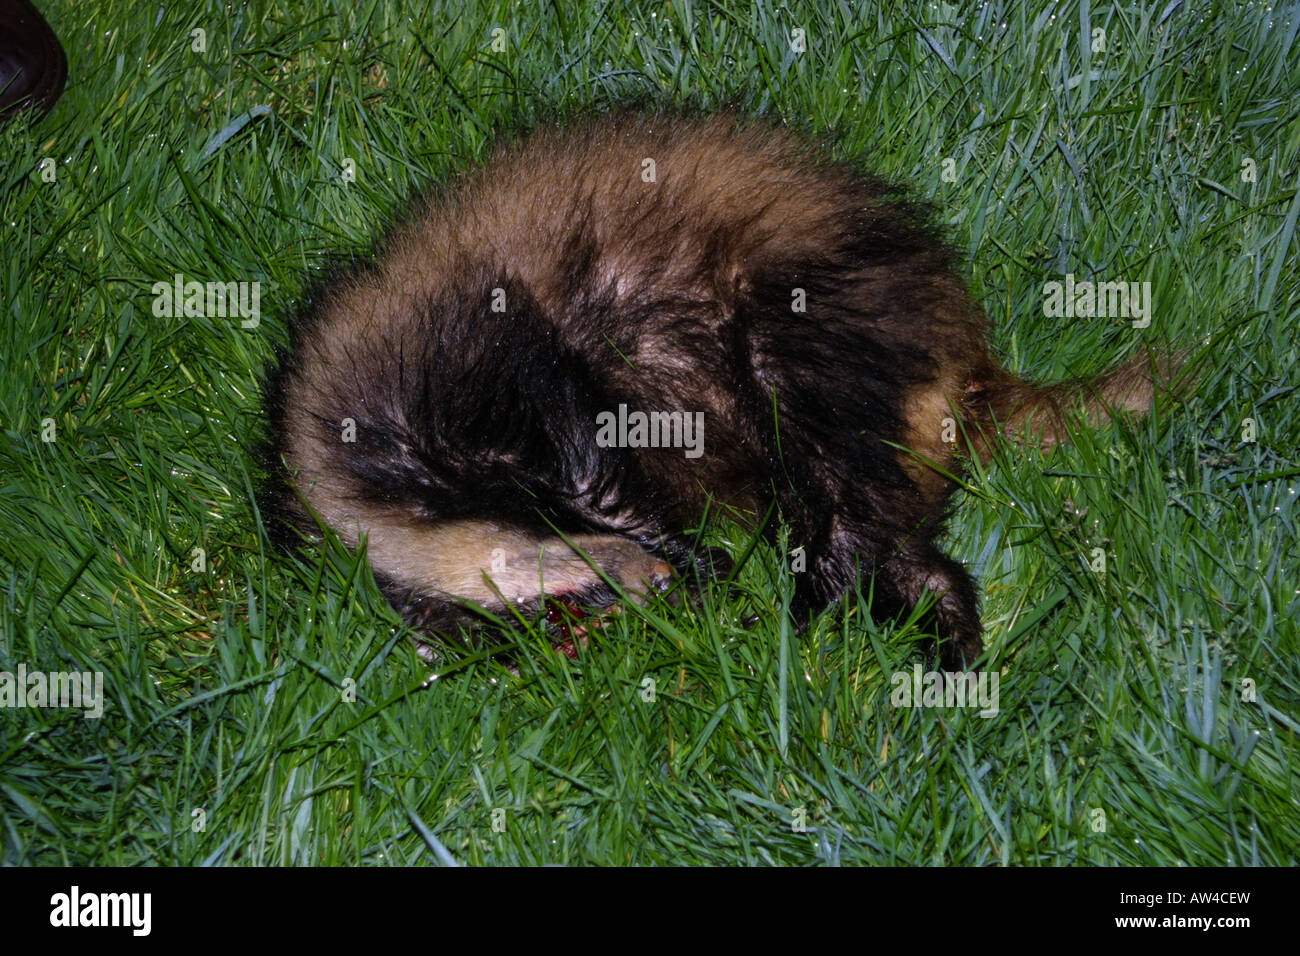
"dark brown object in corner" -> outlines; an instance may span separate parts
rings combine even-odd
[[[8,119],[21,110],[31,108],[43,115],[51,109],[63,91],[67,75],[66,57],[56,35],[37,9],[27,0],[0,0],[0,120]]]

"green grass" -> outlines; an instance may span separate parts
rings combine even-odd
[[[56,709],[0,709],[0,864],[542,864],[1293,864],[1300,841],[1300,618],[1297,213],[1300,208],[1299,14],[1258,3],[893,5],[709,3],[436,3],[434,12],[371,2],[93,6],[43,1],[69,53],[71,83],[52,116],[0,128],[3,443],[0,447],[0,670],[102,670],[108,702],[102,720]],[[641,94],[743,104],[808,125],[843,155],[909,186],[942,209],[1009,366],[1039,380],[1095,374],[1141,345],[1207,344],[1195,394],[1144,422],[1086,433],[1051,456],[1006,447],[993,467],[971,474],[952,521],[949,546],[980,578],[992,667],[1000,671],[1000,713],[891,706],[891,676],[920,660],[913,624],[873,625],[855,595],[798,639],[781,621],[792,582],[776,549],[760,545],[743,568],[738,599],[711,592],[686,606],[629,610],[575,662],[552,654],[541,636],[521,630],[517,677],[493,660],[468,658],[433,681],[363,563],[341,550],[291,560],[269,548],[256,511],[254,445],[266,428],[259,384],[296,300],[333,255],[363,254],[411,194],[480,159],[497,128]],[[1156,316],[1146,330],[1119,319],[1045,318],[1042,284],[1065,275],[1151,282]],[[262,323],[153,316],[151,286],[180,272],[190,279],[262,282]],[[721,525],[711,532],[741,552],[745,534]],[[807,30],[807,52],[790,51],[790,28]],[[258,106],[269,106],[224,140],[217,136]],[[206,53],[191,51],[192,28],[206,29]],[[36,171],[43,156],[55,160],[55,183]],[[747,632],[735,622],[755,610],[763,621]],[[505,30],[506,51],[491,50],[493,27]],[[1082,41],[1104,28],[1105,52]]]

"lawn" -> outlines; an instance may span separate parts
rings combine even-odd
[[[104,710],[0,707],[0,864],[781,864],[1127,865],[1294,864],[1300,840],[1300,439],[1297,230],[1300,201],[1300,13],[1259,3],[930,3],[572,2],[559,4],[275,2],[105,5],[42,0],[69,56],[69,88],[47,119],[0,126],[0,398],[5,439],[0,445],[0,672],[99,672]],[[735,594],[715,588],[682,605],[627,609],[574,661],[556,654],[536,627],[515,632],[515,673],[485,653],[424,663],[364,562],[337,545],[291,557],[271,547],[258,510],[264,378],[300,297],[339,259],[365,255],[410,199],[481,160],[497,130],[638,98],[740,106],[806,127],[830,149],[935,204],[1010,368],[1039,381],[1093,375],[1142,347],[1199,347],[1196,388],[1147,420],[1087,431],[1051,454],[1004,446],[991,466],[971,471],[955,507],[947,546],[979,578],[997,709],[897,706],[926,636],[912,621],[870,622],[870,582],[799,636],[782,612],[792,590],[787,555],[722,522],[706,533],[745,561]],[[1046,315],[1046,283],[1073,280],[1150,283],[1151,318]],[[260,283],[257,318],[158,314],[155,284],[184,280]]]

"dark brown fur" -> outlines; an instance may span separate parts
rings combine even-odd
[[[313,512],[353,547],[364,538],[379,583],[415,625],[434,631],[451,629],[477,605],[500,613],[508,603],[535,613],[548,594],[605,606],[616,597],[582,553],[632,592],[658,588],[697,559],[683,535],[713,502],[759,517],[773,499],[808,563],[795,584],[797,620],[837,599],[860,573],[874,575],[874,612],[893,616],[934,592],[933,625],[946,667],[970,665],[982,649],[975,589],[968,573],[935,545],[966,446],[946,440],[954,423],[978,453],[998,428],[1036,427],[1049,443],[1063,437],[1065,409],[1078,404],[1100,419],[1115,405],[1145,411],[1152,397],[1152,377],[1138,361],[1094,382],[1037,388],[1006,372],[989,352],[985,317],[952,269],[952,256],[913,208],[880,182],[829,162],[781,127],[724,114],[701,119],[631,112],[566,127],[546,128],[506,148],[396,232],[374,266],[343,276],[323,293],[300,325],[272,390],[280,512],[310,531]],[[623,403],[633,410],[704,412],[704,455],[691,460],[678,449],[598,448],[595,417]],[[805,290],[806,312],[792,309],[796,289]],[[493,289],[504,295],[505,312],[492,312]],[[642,177],[646,159],[654,161],[655,182]],[[355,441],[343,441],[348,419],[355,423]]]

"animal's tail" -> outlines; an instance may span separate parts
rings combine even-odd
[[[1017,440],[1036,441],[1045,449],[1070,441],[1070,418],[1078,416],[1094,427],[1109,421],[1120,411],[1147,415],[1157,394],[1180,396],[1192,385],[1185,368],[1191,348],[1174,353],[1144,351],[1112,370],[1092,380],[1081,379],[1039,386],[996,367],[975,378],[964,399],[968,442],[973,452],[987,461],[996,433]]]

